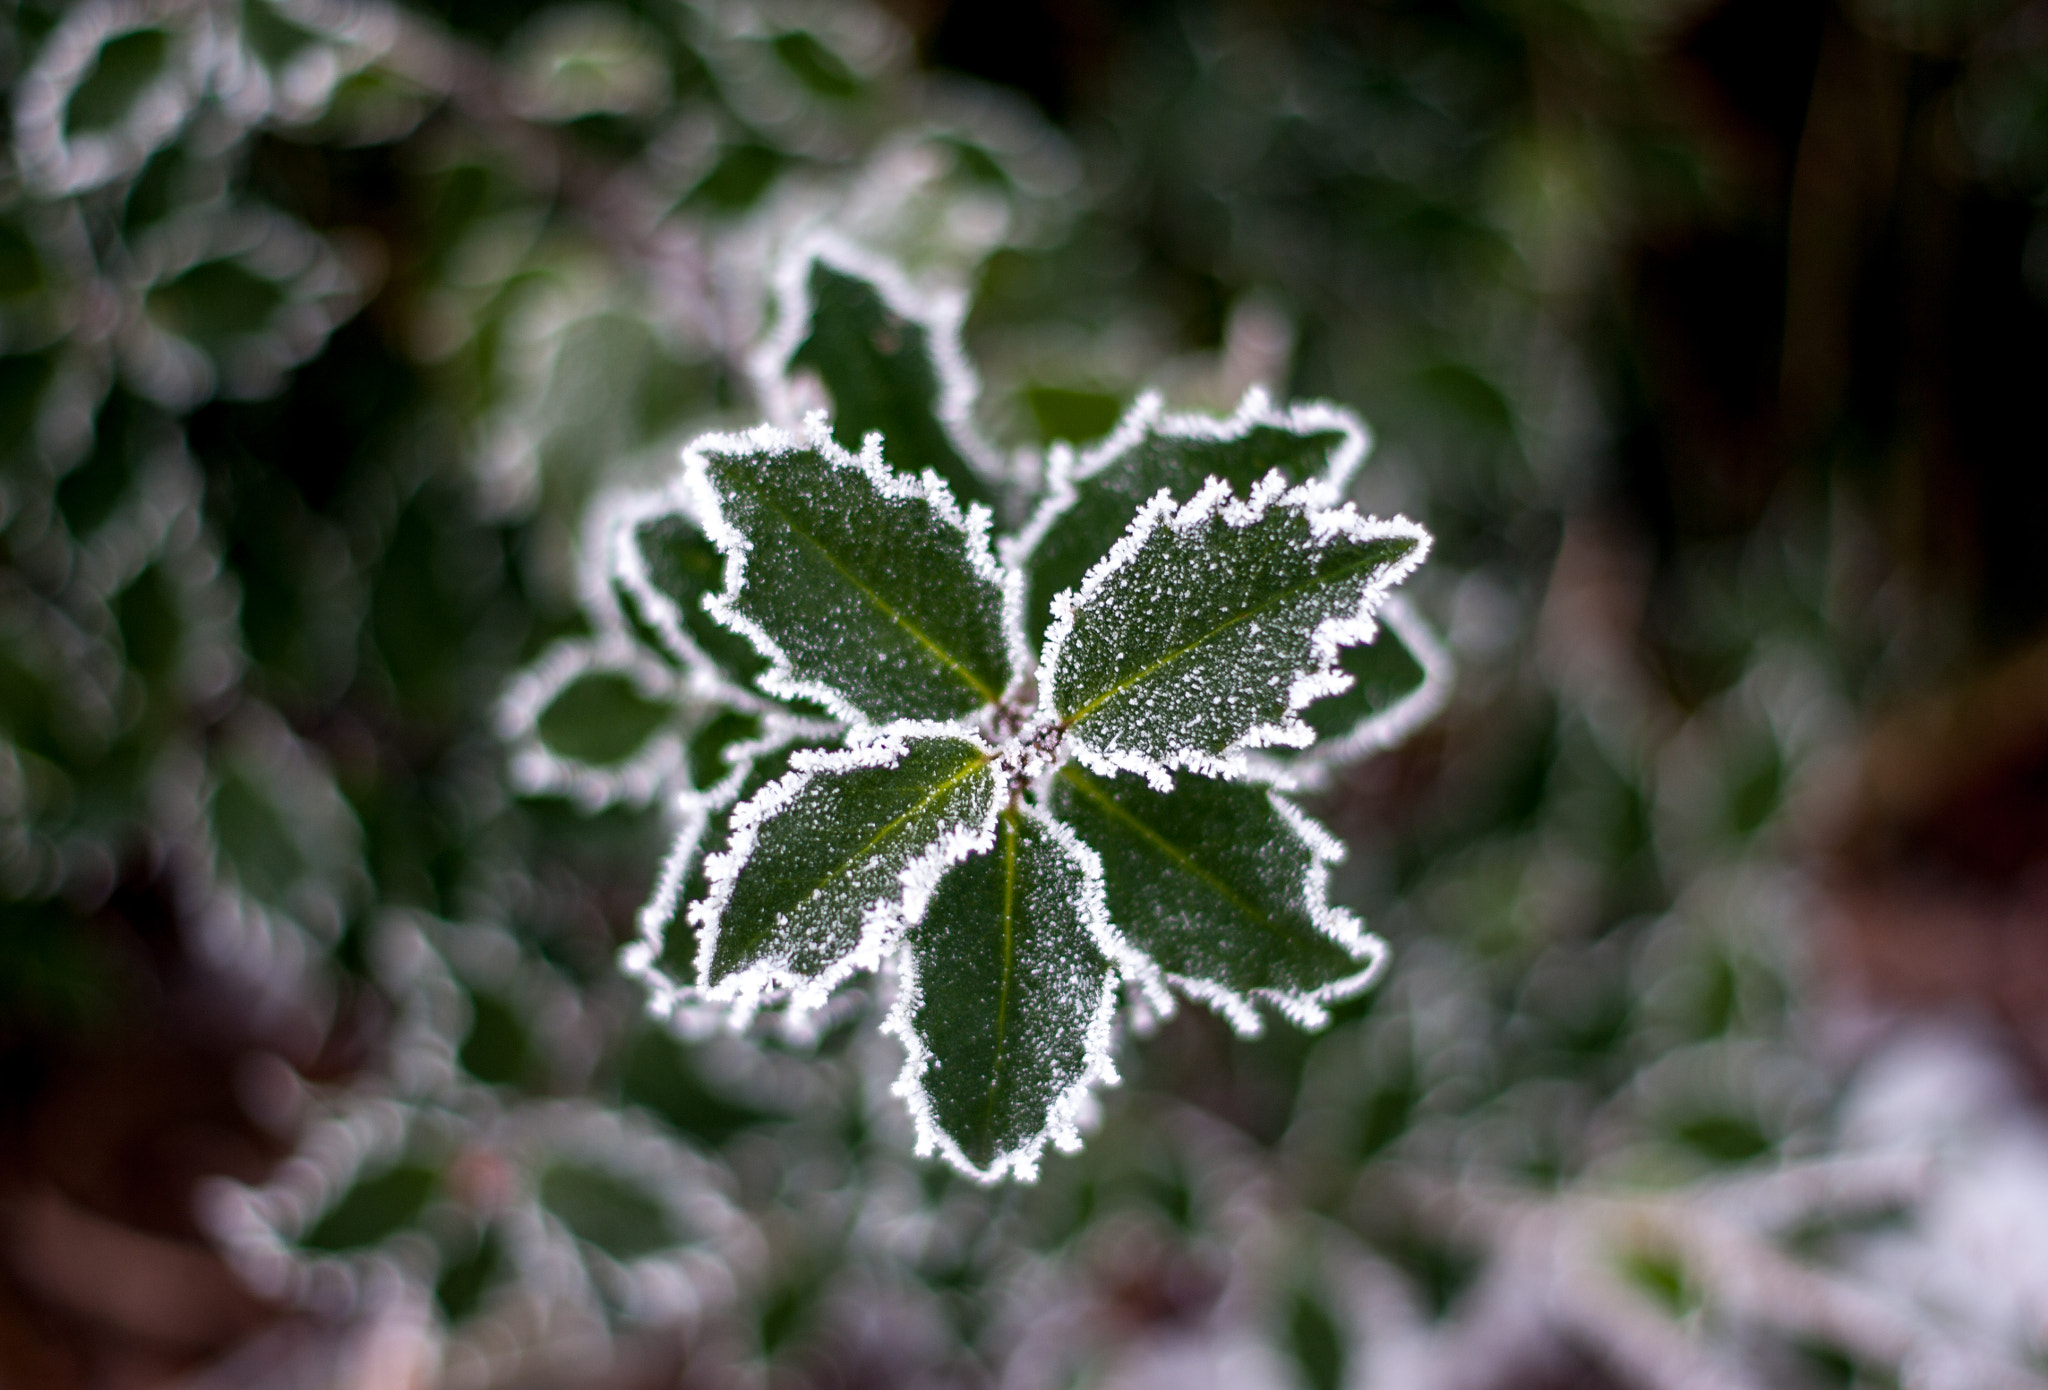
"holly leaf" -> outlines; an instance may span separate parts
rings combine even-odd
[[[795,756],[804,751],[822,752],[833,734],[810,723],[772,719],[765,721],[758,736],[750,736],[741,716],[727,715],[708,723],[688,750],[700,790],[678,799],[678,828],[655,889],[638,916],[639,939],[621,952],[621,966],[649,988],[650,1008],[664,1016],[675,1013],[696,977],[701,933],[688,916],[689,905],[708,899],[712,888],[705,867],[707,853],[731,842],[733,813],[771,784],[789,773]]]
[[[859,450],[870,432],[882,433],[895,466],[915,475],[934,471],[965,502],[993,502],[990,480],[998,473],[969,418],[977,387],[958,342],[959,307],[948,301],[923,301],[892,273],[876,265],[862,268],[848,249],[812,247],[794,259],[785,280],[783,309],[793,327],[800,325],[805,336],[790,349],[773,355],[773,384],[780,388],[795,371],[814,371],[833,403],[833,436],[844,449]]]
[[[791,770],[734,809],[728,845],[705,863],[708,895],[688,908],[688,919],[700,929],[695,976],[704,998],[750,1014],[766,996],[792,990],[799,1012],[821,1005],[838,982],[858,969],[875,967],[905,926],[917,923],[943,870],[991,844],[1001,785],[989,747],[946,726],[894,725],[840,752],[795,754]]]
[[[1370,434],[1354,413],[1323,403],[1304,403],[1276,411],[1263,391],[1253,387],[1230,418],[1165,414],[1157,394],[1141,396],[1109,437],[1077,457],[1068,447],[1056,446],[1050,456],[1046,498],[1018,539],[1013,558],[1026,572],[1025,614],[1030,638],[1040,644],[1052,619],[1051,600],[1062,590],[1079,587],[1087,573],[1121,537],[1141,505],[1164,489],[1182,503],[1192,498],[1210,477],[1220,478],[1241,496],[1276,469],[1291,483],[1321,481],[1335,502],[1369,448]]]
[[[1346,648],[1339,657],[1339,670],[1354,682],[1346,691],[1313,702],[1302,716],[1316,734],[1316,743],[1302,752],[1275,761],[1290,790],[1314,790],[1326,785],[1338,769],[1400,743],[1445,708],[1453,686],[1454,666],[1448,649],[1404,597],[1392,595],[1380,611],[1381,630],[1369,644]]]
[[[566,639],[554,645],[506,688],[497,708],[498,732],[509,746],[511,782],[523,795],[564,795],[588,812],[616,803],[644,805],[685,778],[685,733],[705,712],[701,701],[691,698],[679,673],[612,634],[596,639]]]
[[[763,689],[784,697],[810,697],[853,723],[960,718],[998,700],[1012,679],[1012,645],[1006,628],[1003,574],[990,551],[984,508],[962,515],[945,483],[929,473],[915,482],[886,467],[876,438],[859,457],[844,452],[814,419],[800,440],[773,429],[702,439],[685,453],[689,484],[706,532],[726,558],[725,589],[703,603],[715,619],[746,636],[772,665],[759,679]]]
[[[1217,1008],[1241,1035],[1257,1035],[1262,1023],[1253,1001],[1268,1002],[1302,1028],[1319,1028],[1329,1022],[1325,1004],[1352,996],[1370,985],[1386,955],[1383,941],[1364,932],[1355,916],[1327,902],[1328,865],[1341,858],[1341,846],[1285,798],[1263,787],[1182,773],[1169,793],[1160,793],[1137,778],[1097,776],[1070,762],[1051,780],[1050,810],[1101,857],[1109,912],[1130,949],[1144,957],[1139,972]]]
[[[1368,640],[1375,629],[1372,614],[1388,590],[1423,560],[1430,542],[1426,532],[1409,521],[1362,518],[1349,506],[1328,508],[1317,490],[1267,478],[1242,502],[1217,478],[1182,506],[1164,488],[1141,509],[1128,530],[1079,587],[1056,596],[1040,682],[1082,762],[1107,776],[1119,768],[1138,772],[1166,791],[1176,766],[1220,776],[1243,774],[1243,750],[1271,745],[1304,746],[1314,734],[1298,713],[1313,700],[1346,688],[1335,663],[1343,646]]]
[[[908,1102],[917,1125],[919,1155],[936,1152],[979,1181],[994,1182],[1008,1173],[1030,1181],[1047,1139],[1070,1151],[1078,1146],[1077,1116],[1092,1086],[1117,1080],[1109,1053],[1118,977],[1108,958],[1111,942],[1098,862],[1067,830],[1036,811],[1012,809],[1001,816],[992,849],[948,870],[922,921],[905,940],[896,1007],[886,1027],[904,1042],[908,1059],[896,1089]]]
[[[739,687],[750,688],[770,664],[746,638],[713,620],[703,607],[704,598],[718,592],[724,580],[725,558],[688,512],[684,498],[671,492],[623,503],[611,552],[612,577],[622,596],[621,608],[628,623],[647,627],[661,650],[689,668],[711,670]]]

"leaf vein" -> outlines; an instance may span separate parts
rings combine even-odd
[[[956,673],[978,694],[991,704],[999,700],[999,693],[993,690],[971,670],[939,644],[842,563],[823,541],[800,524],[797,518],[764,493],[758,493],[761,504],[780,518],[799,539],[809,544],[835,569],[889,618]]]
[[[1174,863],[1207,885],[1241,911],[1263,926],[1277,932],[1282,930],[1280,923],[1260,905],[1242,895],[1229,883],[1217,876],[1099,789],[1076,775],[1071,766],[1060,771],[1062,778],[1102,807],[1112,816],[1128,826],[1157,847]]]
[[[1331,572],[1317,574],[1310,579],[1273,595],[1261,603],[1226,619],[1204,634],[1168,652],[1146,667],[1119,682],[1066,718],[1063,727],[1074,728],[1111,700],[1213,640],[1228,629],[1258,616],[1278,604],[1320,586],[1337,582],[1358,570],[1383,562],[1375,558],[1363,558]]]

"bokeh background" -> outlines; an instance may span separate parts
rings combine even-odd
[[[1482,1390],[2048,1385],[2048,505],[2048,7],[2035,0],[1214,0],[1210,3],[362,0],[4,0],[0,35],[0,1385],[51,1387],[1267,1387]],[[984,1191],[916,1161],[863,994],[818,1047],[663,1032],[613,965],[667,842],[659,797],[594,806],[512,777],[501,700],[523,668],[597,621],[581,566],[592,498],[664,476],[693,432],[749,423],[774,253],[821,223],[969,301],[984,428],[1010,450],[1099,436],[1140,388],[1220,412],[1252,384],[1357,407],[1378,435],[1357,499],[1426,521],[1439,548],[1410,591],[1458,662],[1450,709],[1403,747],[1358,766],[1316,803],[1351,848],[1336,890],[1396,947],[1387,983],[1320,1034],[1239,1039],[1198,1007],[1125,1044],[1096,1132],[1031,1188]]]

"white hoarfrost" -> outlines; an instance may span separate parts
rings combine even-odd
[[[902,1041],[906,1060],[892,1091],[904,1100],[914,1122],[918,1157],[941,1156],[958,1171],[987,1186],[1011,1177],[1023,1182],[1036,1181],[1040,1157],[1048,1141],[1064,1153],[1081,1148],[1083,1127],[1093,1119],[1096,1088],[1119,1084],[1113,1054],[1120,971],[1115,966],[1105,971],[1101,991],[1090,1014],[1083,1065],[1079,1074],[1048,1107],[1045,1126],[1018,1144],[995,1155],[985,1167],[974,1164],[938,1122],[925,1078],[936,1061],[917,1033],[914,1021],[922,996],[915,950],[906,945],[897,955],[897,995],[881,1031]],[[1107,959],[1120,962],[1137,957],[1109,920],[1100,858],[1063,824],[1028,804],[1022,813],[1048,833],[1080,869],[1084,886],[1076,906],[1090,936]]]
[[[682,776],[686,765],[682,713],[702,706],[691,696],[687,679],[618,636],[607,634],[594,639],[563,639],[514,679],[501,696],[495,712],[496,731],[509,747],[509,772],[515,790],[525,795],[562,795],[588,814],[613,804],[647,805]],[[563,755],[548,746],[539,729],[540,717],[575,681],[608,675],[625,679],[641,699],[673,708],[679,716],[651,734],[645,743],[613,765],[595,765]]]
[[[1329,1023],[1327,1006],[1353,997],[1375,984],[1389,956],[1385,939],[1366,930],[1355,914],[1330,902],[1328,890],[1329,868],[1344,858],[1345,846],[1283,796],[1269,790],[1268,801],[1312,856],[1301,886],[1303,905],[1317,928],[1361,964],[1354,973],[1310,990],[1252,989],[1249,997],[1216,981],[1160,972],[1175,989],[1218,1010],[1241,1037],[1258,1037],[1263,1031],[1263,1023],[1252,1001],[1267,1002],[1298,1027],[1308,1031],[1318,1031]]]
[[[841,691],[826,682],[799,678],[781,645],[761,626],[737,610],[736,601],[743,591],[751,542],[726,519],[717,489],[707,473],[709,457],[754,455],[774,459],[800,451],[816,453],[834,468],[856,473],[885,501],[923,503],[938,522],[960,532],[972,572],[1007,594],[1012,583],[991,548],[989,511],[977,503],[963,512],[945,481],[930,471],[915,479],[894,471],[882,459],[880,434],[870,434],[858,456],[835,443],[821,411],[806,418],[800,435],[766,425],[738,434],[713,434],[701,438],[684,450],[684,485],[697,518],[726,561],[724,590],[706,597],[703,607],[718,622],[748,639],[771,665],[758,681],[765,690],[784,698],[814,700],[853,725],[870,726],[871,719]]]
[[[981,385],[960,344],[968,297],[958,291],[921,291],[891,263],[864,250],[834,232],[821,228],[808,231],[780,262],[775,278],[776,328],[750,360],[751,375],[770,420],[792,427],[810,413],[790,362],[810,332],[813,307],[808,284],[816,262],[873,286],[890,312],[924,330],[939,388],[936,415],[954,448],[985,481],[999,486],[1008,476],[999,455],[982,437],[972,418]]]
[[[636,917],[636,938],[620,950],[621,970],[641,982],[648,992],[647,1008],[656,1016],[677,1023],[685,1033],[709,1031],[689,1025],[704,1003],[692,985],[678,983],[659,967],[670,925],[680,918],[688,905],[681,901],[691,873],[705,849],[705,837],[716,814],[732,804],[758,760],[798,741],[821,742],[839,735],[838,727],[772,713],[764,716],[761,735],[732,745],[724,752],[732,770],[710,788],[686,788],[674,794],[669,804],[674,823],[674,838],[662,864],[655,889]]]
[[[1374,754],[1397,746],[1447,708],[1455,683],[1455,662],[1447,646],[1404,595],[1389,595],[1378,615],[1384,626],[1398,637],[1423,670],[1422,682],[1385,709],[1366,716],[1346,732],[1320,741],[1284,763],[1271,759],[1254,759],[1253,774],[1293,791],[1311,793],[1325,789],[1339,770]]]
[[[1197,413],[1166,414],[1162,396],[1146,391],[1127,411],[1111,434],[1077,455],[1068,443],[1055,443],[1048,454],[1046,494],[1023,529],[1003,549],[1004,560],[1023,571],[1040,543],[1079,498],[1078,485],[1103,475],[1149,439],[1226,443],[1247,437],[1255,428],[1271,428],[1301,435],[1336,432],[1341,436],[1320,475],[1304,481],[1323,489],[1327,505],[1338,503],[1373,446],[1370,429],[1356,413],[1330,402],[1297,402],[1284,410],[1276,409],[1263,387],[1249,387],[1234,414],[1223,418]]]
[[[996,752],[971,731],[955,725],[924,721],[902,721],[877,728],[856,728],[842,750],[798,752],[789,771],[733,811],[728,846],[705,860],[708,896],[687,908],[688,920],[699,929],[694,997],[726,1007],[736,1026],[744,1026],[766,1001],[788,994],[792,1013],[799,1016],[820,1009],[840,983],[858,971],[876,969],[904,932],[919,921],[945,869],[992,846],[1002,799],[992,794],[980,822],[944,833],[907,862],[896,874],[897,896],[876,898],[860,908],[861,930],[856,947],[815,977],[795,973],[779,962],[763,962],[738,971],[716,985],[708,983],[724,915],[738,879],[755,849],[762,827],[789,809],[803,790],[819,775],[898,765],[914,738],[945,738],[976,744],[993,761]]]
[[[13,104],[15,144],[25,181],[46,195],[65,196],[95,188],[138,170],[152,153],[178,135],[206,87],[217,40],[211,16],[200,6],[168,0],[91,0],[70,9],[40,45],[35,63],[18,79]],[[165,32],[167,40],[162,68],[135,93],[121,119],[105,129],[79,132],[68,129],[72,99],[98,66],[105,47],[127,36],[151,31]]]
[[[1250,726],[1219,754],[1192,745],[1168,746],[1163,758],[1089,736],[1081,720],[1067,736],[1079,761],[1106,777],[1125,770],[1143,776],[1160,792],[1171,790],[1173,769],[1184,768],[1218,777],[1241,779],[1248,775],[1247,751],[1266,746],[1307,747],[1315,735],[1298,713],[1316,699],[1348,689],[1353,679],[1338,668],[1342,648],[1370,641],[1376,630],[1374,614],[1390,590],[1424,561],[1432,544],[1427,531],[1405,518],[1361,517],[1349,503],[1332,508],[1319,486],[1292,486],[1276,471],[1254,486],[1248,499],[1238,500],[1224,481],[1212,478],[1194,498],[1179,506],[1164,488],[1140,509],[1121,538],[1087,574],[1078,590],[1056,595],[1040,673],[1040,689],[1049,702],[1057,699],[1062,660],[1080,614],[1102,598],[1115,577],[1133,567],[1163,525],[1179,536],[1196,538],[1217,525],[1242,530],[1259,524],[1275,507],[1299,512],[1308,522],[1312,546],[1325,546],[1341,540],[1361,544],[1395,536],[1415,542],[1407,555],[1385,568],[1364,589],[1353,611],[1323,620],[1311,635],[1309,661],[1292,679],[1282,721]],[[1171,594],[1149,594],[1154,603],[1173,602]]]

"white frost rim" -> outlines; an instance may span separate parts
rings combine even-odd
[[[14,97],[14,130],[26,181],[49,195],[62,196],[87,191],[139,169],[152,153],[178,135],[206,86],[216,44],[210,14],[182,0],[100,0],[72,8],[45,40],[33,66],[21,76]],[[160,27],[175,30],[163,71],[137,94],[121,122],[105,130],[70,136],[64,128],[68,106],[108,42],[127,34]]]
[[[767,715],[779,708],[741,684],[693,640],[679,604],[653,583],[637,536],[641,526],[666,517],[678,517],[699,530],[703,529],[682,477],[660,488],[610,491],[596,498],[586,518],[583,571],[579,577],[583,604],[605,627],[630,636],[628,619],[613,584],[623,589],[665,650],[689,671],[696,693],[739,710]]]
[[[928,1158],[935,1154],[976,1182],[990,1186],[1010,1176],[1025,1184],[1037,1180],[1040,1157],[1047,1142],[1070,1154],[1082,1146],[1082,1127],[1093,1111],[1095,1089],[1120,1083],[1113,1056],[1115,1018],[1119,995],[1119,969],[1114,965],[1105,972],[1103,987],[1090,1018],[1082,1072],[1048,1107],[1045,1126],[1016,1146],[997,1154],[986,1167],[977,1167],[936,1120],[924,1078],[934,1061],[914,1026],[914,1017],[922,997],[915,954],[907,945],[898,954],[898,995],[880,1031],[898,1038],[905,1048],[905,1065],[891,1090],[903,1099],[915,1125],[917,1157]],[[1105,956],[1116,963],[1136,956],[1109,921],[1100,857],[1067,827],[1028,803],[1021,812],[1046,830],[1081,868],[1083,885],[1079,906],[1087,929]]]
[[[790,375],[790,361],[809,333],[813,311],[808,284],[812,265],[817,262],[873,285],[890,312],[924,329],[939,389],[935,413],[952,444],[977,475],[994,485],[1006,481],[1007,469],[973,423],[973,409],[980,393],[980,382],[963,349],[960,329],[969,303],[960,291],[921,292],[896,266],[827,229],[812,229],[799,238],[783,257],[773,279],[778,313],[775,329],[750,359],[749,371],[769,419],[794,427],[802,409]]]
[[[1145,777],[1158,791],[1170,790],[1176,767],[1239,781],[1250,774],[1247,751],[1266,746],[1307,747],[1315,738],[1299,712],[1316,699],[1348,689],[1354,680],[1337,666],[1342,647],[1370,641],[1376,630],[1375,613],[1391,591],[1426,559],[1432,543],[1427,530],[1403,517],[1361,517],[1351,503],[1330,507],[1318,486],[1307,484],[1290,488],[1277,469],[1253,487],[1249,500],[1239,501],[1225,481],[1213,478],[1185,505],[1177,505],[1166,488],[1145,503],[1108,554],[1089,570],[1078,590],[1064,590],[1054,598],[1040,678],[1041,698],[1054,709],[1060,659],[1074,627],[1076,612],[1091,602],[1117,573],[1133,564],[1162,523],[1184,534],[1219,522],[1239,530],[1260,523],[1274,506],[1300,512],[1308,523],[1312,543],[1320,547],[1341,541],[1360,544],[1393,536],[1417,542],[1407,555],[1378,572],[1364,587],[1354,612],[1325,619],[1310,636],[1310,665],[1293,679],[1281,722],[1253,725],[1218,754],[1187,746],[1171,748],[1163,758],[1096,744],[1078,726],[1068,735],[1067,744],[1082,764],[1107,777],[1126,770]]]
[[[1049,452],[1046,494],[1022,530],[1004,544],[1003,560],[1019,570],[1026,570],[1041,541],[1079,499],[1078,486],[1107,471],[1150,437],[1224,443],[1247,437],[1255,428],[1270,427],[1304,436],[1335,431],[1343,438],[1331,451],[1325,471],[1308,481],[1328,489],[1326,504],[1335,506],[1373,446],[1371,430],[1354,411],[1327,401],[1304,401],[1276,410],[1267,391],[1256,385],[1248,388],[1233,414],[1223,418],[1197,413],[1166,414],[1162,397],[1155,391],[1144,392],[1128,409],[1111,434],[1078,455],[1065,442],[1055,443]]]
[[[694,703],[684,678],[619,636],[607,634],[594,638],[570,638],[556,642],[534,664],[517,675],[502,694],[495,709],[495,725],[500,736],[509,746],[509,779],[522,795],[564,795],[588,815],[617,802],[646,806],[684,773],[685,745],[681,730],[672,725],[655,732],[647,743],[615,765],[599,766],[561,755],[548,747],[539,734],[538,719],[571,683],[587,675],[614,674],[625,677],[643,699],[680,708]]]
[[[660,869],[654,891],[636,916],[636,939],[619,950],[620,969],[642,983],[649,993],[648,1008],[657,1018],[672,1019],[684,1005],[699,1001],[693,981],[679,983],[657,965],[666,949],[668,928],[685,906],[680,899],[715,815],[736,799],[757,760],[799,740],[836,741],[843,732],[837,727],[771,713],[764,718],[762,733],[755,739],[735,743],[727,752],[733,769],[713,787],[679,791],[671,805],[677,831]]]
[[[874,727],[875,721],[827,681],[799,676],[778,641],[734,605],[743,592],[750,541],[725,518],[720,497],[708,473],[708,458],[754,455],[776,459],[801,450],[816,453],[832,467],[857,472],[884,501],[922,503],[939,522],[960,532],[972,573],[992,585],[1006,608],[1011,582],[990,545],[990,513],[978,503],[962,512],[946,482],[930,470],[916,480],[891,469],[882,460],[880,434],[871,434],[857,457],[834,442],[821,411],[806,418],[801,436],[765,424],[738,434],[711,434],[698,439],[684,451],[684,486],[695,515],[726,561],[724,590],[704,597],[704,608],[716,621],[747,638],[771,664],[758,681],[767,692],[788,699],[811,698],[852,725]],[[1005,680],[1005,687],[1017,679],[1014,669]]]
[[[1173,988],[1218,1012],[1241,1038],[1262,1036],[1265,1024],[1253,1001],[1265,1002],[1306,1033],[1322,1030],[1331,1020],[1326,1006],[1355,997],[1377,982],[1390,956],[1385,939],[1369,931],[1354,913],[1329,901],[1329,868],[1346,857],[1345,846],[1286,797],[1270,789],[1265,793],[1270,804],[1310,856],[1301,884],[1301,901],[1316,928],[1362,965],[1358,971],[1310,990],[1285,990],[1262,986],[1243,993],[1219,982],[1165,971],[1146,959],[1146,966]],[[1172,1016],[1170,997],[1160,1016]]]
[[[1326,788],[1340,769],[1399,744],[1446,709],[1455,685],[1455,662],[1447,646],[1403,595],[1389,595],[1379,615],[1386,627],[1396,635],[1422,668],[1423,678],[1418,686],[1380,712],[1368,715],[1338,737],[1322,740],[1292,760],[1256,759],[1253,770],[1289,790],[1310,793]]]
[[[728,846],[705,860],[708,898],[687,907],[688,919],[700,929],[693,996],[726,1007],[735,1027],[744,1027],[765,1002],[788,993],[791,1014],[799,1018],[824,1006],[833,990],[851,974],[877,968],[905,931],[920,920],[940,879],[952,865],[991,848],[1003,804],[994,768],[995,750],[968,728],[935,721],[900,721],[886,726],[853,730],[845,749],[797,752],[792,759],[792,770],[739,805],[732,813]],[[816,976],[801,975],[772,960],[754,964],[715,985],[706,984],[736,880],[753,854],[762,826],[789,808],[808,785],[820,775],[897,765],[908,752],[912,739],[943,738],[968,743],[987,755],[988,806],[977,823],[953,826],[904,863],[897,873],[898,897],[877,899],[862,910],[860,938],[848,953]]]

